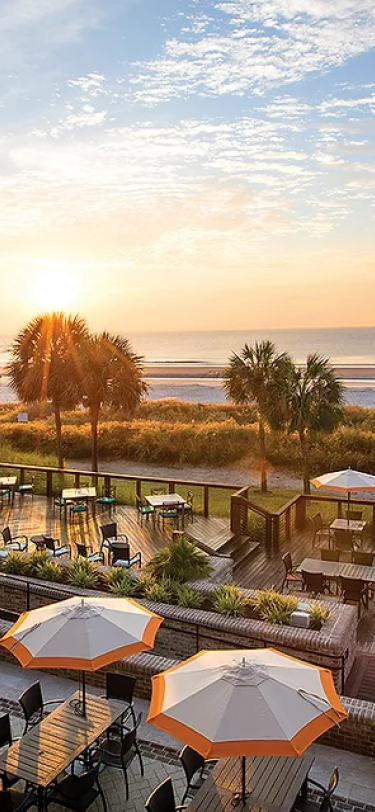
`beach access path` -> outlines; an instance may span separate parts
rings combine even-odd
[[[251,468],[243,462],[229,466],[217,467],[195,466],[163,466],[150,463],[133,462],[126,459],[110,460],[100,459],[99,471],[120,474],[125,474],[147,478],[147,476],[193,481],[218,482],[224,484],[247,485],[257,488],[260,484],[260,472]],[[302,478],[290,472],[279,469],[271,469],[268,474],[269,488],[277,488],[303,490]],[[67,459],[66,468],[85,470],[90,470],[91,464],[89,460]]]

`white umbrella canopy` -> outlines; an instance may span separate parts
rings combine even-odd
[[[330,671],[298,660],[271,649],[256,650],[235,650],[203,651],[167,671],[152,678],[152,698],[147,721],[190,746],[206,758],[217,758],[231,756],[242,756],[242,798],[245,799],[245,756],[300,756],[312,742],[326,730],[345,719],[347,715],[338,698]]]
[[[341,471],[331,472],[315,478],[311,480],[312,484],[318,488],[323,487],[327,489],[338,490],[344,491],[348,493],[358,491],[375,489],[375,476],[364,472],[360,472],[349,468]]]
[[[152,648],[157,630],[163,619],[131,599],[111,597],[75,597],[24,613],[0,641],[1,645],[14,654],[24,667],[35,668],[67,668],[81,671],[83,688],[82,705],[82,712],[85,716],[85,689],[84,672],[96,670],[132,654]]]

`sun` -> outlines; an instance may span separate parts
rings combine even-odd
[[[38,310],[47,312],[56,311],[64,311],[72,308],[76,309],[79,304],[80,296],[80,287],[78,269],[72,267],[72,265],[54,261],[49,262],[45,261],[36,271],[33,276],[30,292],[30,296]]]

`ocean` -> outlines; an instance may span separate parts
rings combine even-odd
[[[150,398],[165,398],[170,397],[198,402],[226,402],[220,382],[220,371],[233,351],[239,352],[246,342],[250,344],[265,339],[273,340],[278,352],[287,351],[297,363],[303,363],[309,353],[315,352],[328,358],[338,370],[338,375],[344,381],[346,402],[375,408],[375,327],[362,328],[334,328],[328,329],[258,330],[127,333],[134,350],[144,357]],[[0,380],[0,402],[14,402],[16,399],[4,375]],[[9,357],[8,350],[12,340],[11,336],[0,337],[0,368],[4,367]]]

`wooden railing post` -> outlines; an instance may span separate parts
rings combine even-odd
[[[306,501],[305,497],[301,495],[298,500],[296,504],[296,528],[301,531],[306,525]]]
[[[286,512],[285,519],[285,537],[288,542],[291,538],[291,508],[288,508]]]
[[[141,479],[137,479],[136,482],[136,496],[140,498],[141,498],[142,494],[142,481]]]
[[[22,466],[20,469],[20,483],[21,485],[24,484],[25,480],[25,470]]]
[[[278,515],[273,515],[272,518],[272,545],[275,549],[279,547],[280,535],[280,520]]]
[[[109,476],[105,476],[104,479],[104,495],[108,497],[110,496],[111,490],[111,479]],[[96,486],[98,483],[98,477],[96,480]]]
[[[46,482],[46,495],[49,499],[53,494],[52,479],[52,473],[51,471],[47,471]]]
[[[80,474],[78,473],[76,473],[74,479],[74,486],[75,488],[79,488],[80,486]]]
[[[173,494],[175,491],[175,483],[173,482],[169,482],[168,485],[168,490],[170,494]]]
[[[204,488],[204,500],[203,513],[205,517],[209,517],[209,486],[205,485]]]

